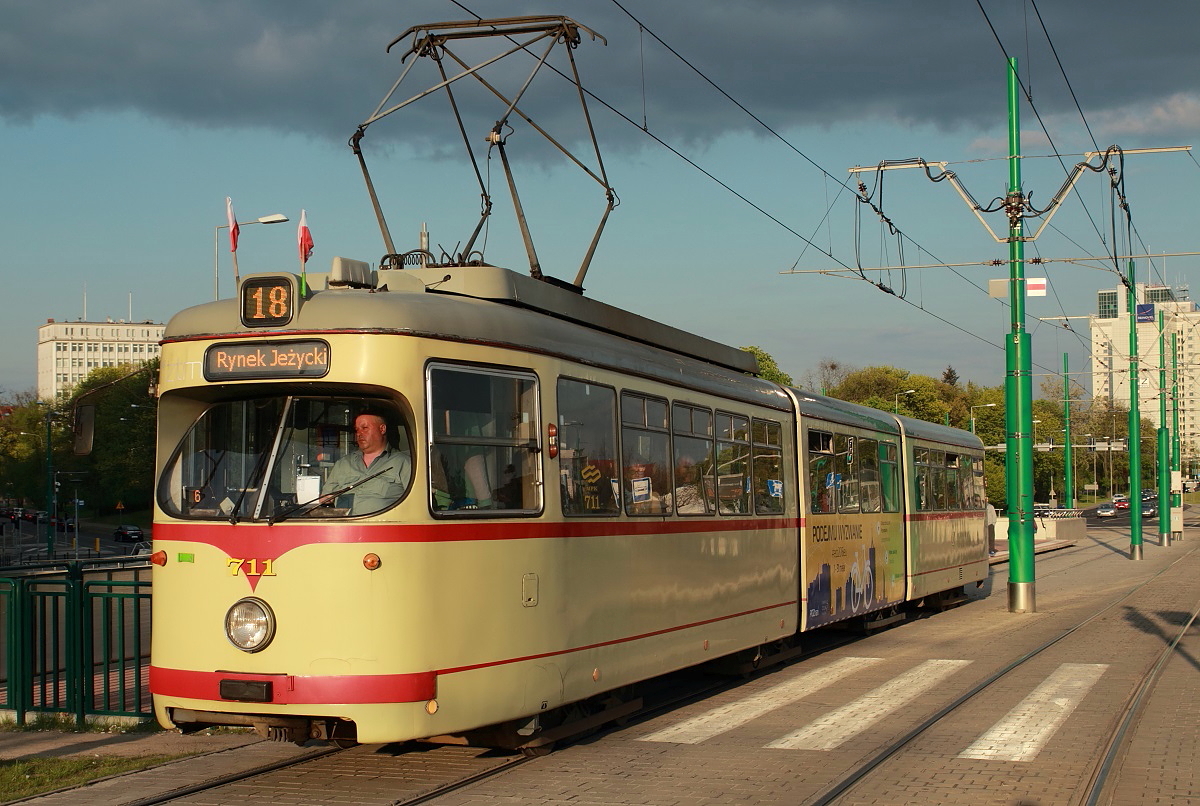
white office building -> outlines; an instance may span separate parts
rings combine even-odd
[[[1158,315],[1162,311],[1165,338],[1168,396],[1171,385],[1171,335],[1176,334],[1179,395],[1179,414],[1181,454],[1184,459],[1200,459],[1200,403],[1197,399],[1200,383],[1200,310],[1189,298],[1185,287],[1154,286],[1138,283],[1136,287],[1137,343],[1139,358],[1139,410],[1142,418],[1160,426],[1160,349]],[[1092,363],[1093,396],[1095,403],[1102,406],[1107,402],[1128,409],[1130,402],[1130,314],[1126,289],[1098,292],[1097,312],[1090,321]],[[1168,397],[1167,426],[1171,424],[1170,398]]]
[[[148,321],[141,322],[113,321],[95,322],[78,320],[59,322],[49,318],[38,330],[37,361],[37,393],[40,400],[55,400],[60,393],[68,390],[97,368],[140,364],[157,357],[160,352],[159,344],[166,326]]]

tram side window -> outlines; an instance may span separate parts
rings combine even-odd
[[[962,454],[959,458],[959,469],[960,509],[965,510],[975,509],[973,467],[971,458]]]
[[[972,504],[971,508],[975,510],[980,510],[984,508],[986,500],[986,495],[983,460],[975,457],[972,461]]]
[[[836,461],[838,512],[858,512],[860,508],[859,502],[860,490],[855,453],[856,437],[843,434],[834,434],[834,449],[836,456]]]
[[[668,406],[667,401],[625,391],[621,396],[622,442],[622,472],[625,512],[629,515],[663,515],[667,509],[664,498],[670,491],[671,478],[668,421]]]
[[[930,509],[938,511],[947,509],[947,469],[945,465],[945,457],[943,451],[929,450],[930,475],[931,481],[930,488],[931,500]]]
[[[874,440],[861,438],[857,441],[856,456],[860,494],[860,501],[861,511],[875,513],[881,511],[882,501],[880,482],[878,448],[878,442]]]
[[[879,455],[880,484],[882,496],[882,508],[884,512],[900,512],[900,478],[897,459],[897,449],[895,443],[881,442],[878,445]]]
[[[681,516],[713,514],[716,510],[715,502],[714,461],[714,434],[713,413],[709,409],[676,402],[672,408],[674,476],[674,486],[665,503],[665,508]]]
[[[833,446],[833,434],[826,432],[812,430],[808,431],[808,471],[809,499],[812,512],[817,514],[836,512],[834,499],[835,481]]]
[[[759,514],[777,514],[784,512],[785,502],[783,472],[782,428],[779,423],[767,420],[753,419],[752,424],[753,475],[754,511]]]
[[[581,381],[563,378],[558,381],[559,480],[563,515],[617,515],[620,509],[617,467],[617,441],[616,394],[614,389]]]
[[[430,455],[430,507],[440,516],[457,516],[502,511],[533,513],[541,510],[538,413],[536,377],[528,374],[483,368],[432,365],[428,368]]]
[[[743,416],[718,412],[716,418],[718,442],[717,449],[716,485],[719,514],[740,514],[748,512],[749,491],[750,487],[749,474],[750,463],[749,420]]]
[[[962,510],[962,505],[959,460],[958,455],[947,453],[946,458],[946,476],[947,480],[946,489],[946,509],[953,510]]]
[[[913,453],[914,457],[913,464],[915,471],[915,476],[913,483],[915,487],[914,498],[917,504],[916,509],[920,511],[928,511],[933,509],[932,484],[932,469],[929,465],[929,449],[921,448],[915,448]]]

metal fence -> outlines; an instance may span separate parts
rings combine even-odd
[[[144,560],[126,561],[80,562],[0,570],[0,627],[5,632],[0,647],[0,671],[4,676],[0,690],[0,707],[11,711],[18,724],[24,724],[31,713],[60,713],[72,716],[80,727],[94,715],[147,718],[153,715],[148,685],[151,624],[149,564]]]

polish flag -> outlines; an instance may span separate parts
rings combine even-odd
[[[311,256],[314,246],[314,242],[306,220],[306,211],[302,209],[298,230],[298,241],[299,257],[302,264],[306,264],[307,261]]]
[[[235,218],[230,197],[226,197],[226,209],[230,240],[230,252],[236,252],[240,233],[240,229]]]

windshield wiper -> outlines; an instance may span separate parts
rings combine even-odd
[[[266,464],[269,455],[265,452],[260,454],[247,481],[247,485],[242,490],[230,514],[229,521],[232,525],[237,525],[238,521],[238,513],[244,500],[252,488],[248,485],[258,478],[262,484],[262,472]]]
[[[351,491],[364,483],[373,479],[394,468],[393,466],[388,466],[345,487],[328,494],[322,495],[311,501],[295,504],[277,516],[273,515],[267,521],[269,526],[283,521],[302,510],[306,512]]]

